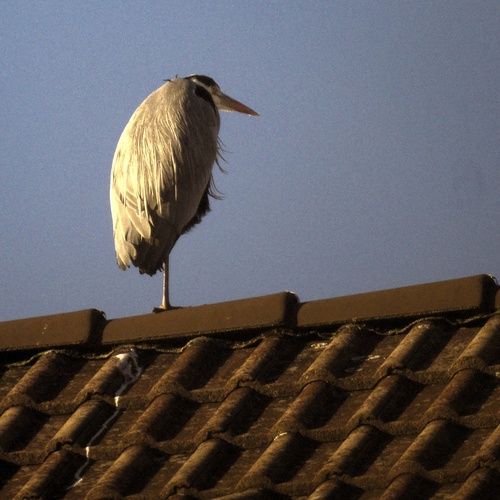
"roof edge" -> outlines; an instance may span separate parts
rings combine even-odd
[[[291,326],[298,296],[292,292],[281,292],[275,294],[258,297],[212,304],[168,310],[163,312],[117,319],[108,321],[103,331],[102,344],[110,344],[127,341],[136,341],[153,340],[159,338],[167,338],[171,339],[191,337],[213,333],[235,332],[243,330],[257,330],[268,328]]]
[[[297,316],[297,328],[319,327],[323,325],[341,324],[346,322],[378,320],[400,318],[422,317],[431,315],[451,313],[485,313],[494,311],[499,305],[500,297],[498,284],[494,276],[484,275],[479,275],[443,281],[384,290],[302,303],[298,305]]]
[[[106,320],[103,311],[92,309],[4,322],[0,322],[0,351],[41,350],[74,346],[84,347],[172,339],[187,339],[202,335],[253,332],[266,329],[283,328],[300,331],[309,328],[320,328],[349,322],[406,319],[435,315],[458,314],[462,316],[489,313],[500,308],[500,289],[496,280],[493,276],[483,274],[469,277],[300,303],[297,295],[291,292],[283,292],[264,296],[198,306],[174,309],[159,313]]]
[[[96,309],[87,309],[79,311],[9,321],[0,323],[0,351],[41,349],[70,346],[99,342],[99,323],[104,321],[104,313]]]

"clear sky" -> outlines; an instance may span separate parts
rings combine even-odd
[[[500,277],[499,55],[500,1],[431,1],[143,1],[28,2],[3,0],[0,4],[0,140],[1,162],[0,178],[1,284],[0,321],[91,308],[103,309],[109,318],[147,313],[161,301],[161,273],[151,279],[134,269],[120,271],[115,262],[109,201],[109,174],[116,142],[135,108],[167,78],[201,72],[215,78],[222,90],[261,113],[259,118],[223,112],[220,136],[226,147],[226,175],[216,171],[216,183],[225,196],[199,226],[179,240],[171,255],[171,300],[174,305],[187,306],[245,298],[289,290],[305,301],[486,273]]]

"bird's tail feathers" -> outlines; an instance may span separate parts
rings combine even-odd
[[[173,226],[165,219],[158,218],[155,222],[152,236],[148,240],[144,239],[135,247],[136,253],[135,258],[132,259],[132,263],[138,268],[141,274],[147,274],[151,276],[155,274],[158,270],[161,270],[166,259],[178,239],[179,235]]]

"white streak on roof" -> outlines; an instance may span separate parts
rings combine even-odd
[[[124,353],[114,356],[119,359],[117,367],[121,372],[124,378],[124,381],[119,389],[115,393],[115,405],[117,408],[120,395],[129,387],[137,381],[142,373],[142,368],[138,364],[136,349],[130,349],[129,353]]]
[[[90,448],[95,441],[106,431],[118,415],[120,411],[118,405],[120,396],[131,386],[137,381],[142,373],[142,367],[139,366],[137,353],[135,349],[130,349],[128,352],[115,355],[114,357],[118,359],[117,367],[123,377],[123,381],[120,387],[115,391],[114,396],[115,411],[101,426],[86,444],[85,449],[87,461],[74,473],[74,482],[66,489],[68,490],[72,488],[82,481],[82,473],[87,467],[90,461],[89,456],[90,452]]]

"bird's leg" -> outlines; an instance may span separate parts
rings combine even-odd
[[[169,300],[169,258],[168,254],[164,261],[163,272],[164,272],[163,279],[163,297],[161,307],[161,309],[166,310],[172,309]]]
[[[169,258],[168,255],[165,259],[163,266],[163,270],[164,274],[163,279],[163,291],[162,304],[158,307],[153,308],[153,313],[158,313],[172,309],[169,299]]]

